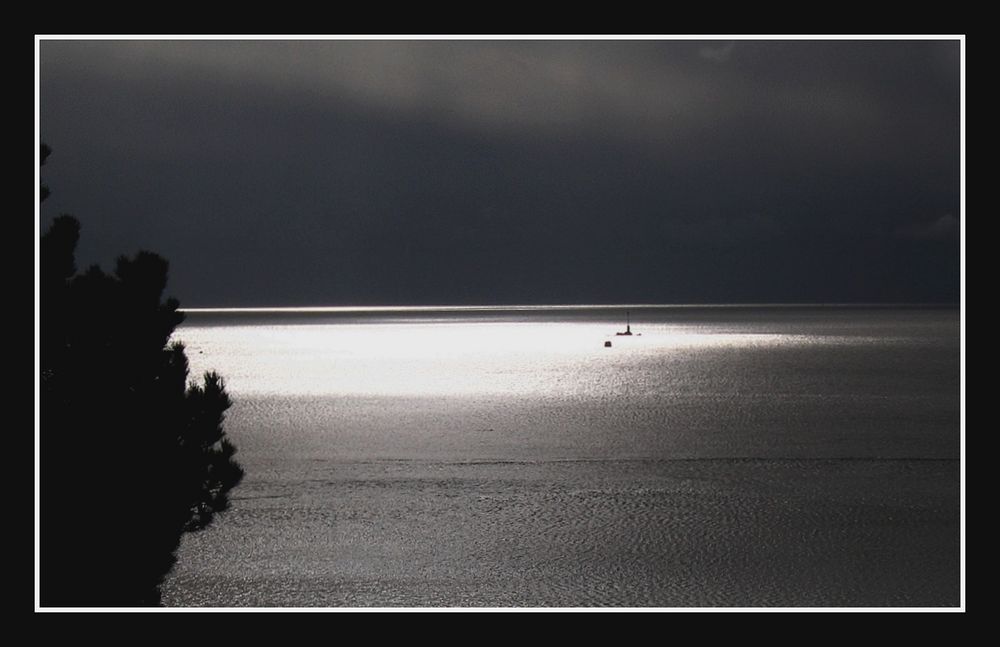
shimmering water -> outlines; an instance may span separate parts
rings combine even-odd
[[[229,510],[208,530],[185,538],[176,570],[164,588],[165,604],[208,606],[954,606],[959,604],[959,319],[957,309],[749,307],[683,308],[630,307],[633,337],[614,336],[624,328],[624,308],[417,309],[191,313],[175,335],[187,345],[194,374],[217,368],[235,401],[226,423],[248,473]]]

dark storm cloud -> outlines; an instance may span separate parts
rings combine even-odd
[[[81,256],[106,265],[116,253],[146,247],[160,251],[172,261],[171,289],[187,305],[221,305],[461,302],[958,300],[958,240],[918,233],[945,229],[935,219],[958,212],[958,44],[954,42],[558,41],[41,42],[41,136],[55,151],[42,174],[53,192],[42,215],[70,211],[84,221]]]

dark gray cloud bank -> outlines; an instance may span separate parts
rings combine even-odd
[[[170,292],[186,306],[407,304],[789,302],[957,302],[959,298],[960,164],[959,42],[949,41],[43,41],[40,47],[40,131],[54,151],[42,174],[53,195],[43,204],[42,227],[59,213],[72,212],[83,224],[79,263],[109,266],[117,254],[151,248],[171,260]]]

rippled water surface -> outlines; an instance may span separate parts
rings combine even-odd
[[[902,308],[631,308],[632,337],[622,337],[626,308],[417,309],[191,313],[175,335],[186,343],[194,374],[214,368],[224,376],[235,403],[226,422],[247,472],[230,509],[208,530],[185,537],[177,567],[163,589],[170,606],[954,606],[959,604],[959,324],[958,310]]]

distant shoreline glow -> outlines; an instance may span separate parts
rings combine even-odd
[[[735,303],[731,304],[569,304],[547,305],[466,305],[376,306],[303,306],[281,307],[206,307],[178,308],[179,312],[212,314],[235,313],[327,313],[396,312],[491,312],[514,311],[550,311],[632,309],[701,309],[750,308],[879,308],[933,307],[938,308],[958,307],[958,304],[938,303]]]

